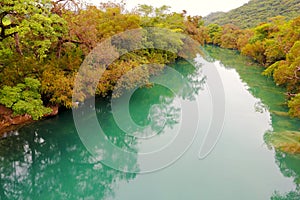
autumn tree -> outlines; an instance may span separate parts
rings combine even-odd
[[[241,32],[239,28],[237,26],[230,24],[228,24],[223,26],[222,35],[220,39],[221,39],[221,44],[220,44],[222,48],[235,49],[237,49],[238,45],[238,39]]]

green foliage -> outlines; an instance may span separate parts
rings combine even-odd
[[[39,92],[39,88],[45,102],[70,108],[72,104],[73,83],[81,63],[97,44],[112,36],[130,29],[138,29],[142,27],[155,27],[169,29],[168,35],[164,31],[154,34],[149,31],[135,37],[120,38],[120,40],[111,42],[107,47],[105,52],[97,52],[104,61],[122,54],[126,53],[108,67],[98,84],[96,94],[106,96],[115,88],[131,88],[142,81],[146,83],[149,78],[163,69],[164,64],[174,62],[182,52],[186,52],[183,45],[188,43],[187,38],[182,33],[188,34],[201,44],[212,44],[231,49],[237,49],[267,67],[265,74],[272,75],[277,84],[286,86],[288,90],[293,96],[299,93],[299,79],[300,75],[298,71],[299,61],[299,48],[297,43],[300,39],[300,17],[287,22],[284,17],[275,17],[270,19],[266,17],[275,16],[276,12],[265,12],[264,17],[260,16],[262,12],[271,6],[286,8],[280,9],[280,14],[289,18],[288,12],[297,9],[294,3],[288,0],[280,4],[277,0],[251,1],[239,10],[244,10],[243,14],[236,17],[230,17],[232,24],[219,25],[218,18],[225,14],[219,13],[215,19],[216,23],[205,26],[202,17],[196,16],[186,16],[186,13],[170,13],[168,5],[157,8],[146,5],[140,5],[133,14],[125,10],[123,4],[109,3],[103,3],[98,7],[77,4],[68,0],[59,3],[48,0],[24,0],[20,1],[12,0],[5,0],[0,3],[1,7],[0,12],[0,86],[6,95],[2,100],[3,104],[14,109],[16,113],[23,113],[32,109],[24,102],[29,102],[36,107],[41,104]],[[234,22],[242,17],[251,17],[251,13],[255,13],[256,19],[245,21],[245,28],[249,23],[267,21],[252,29],[242,30]],[[123,45],[135,45],[135,41],[141,40],[145,43],[145,49],[127,53],[125,49],[119,48]],[[121,81],[122,85],[116,86],[118,80],[125,74],[136,68],[139,76],[129,77]],[[41,87],[33,82],[22,84],[23,80],[27,77],[36,77],[41,83]],[[137,69],[138,66],[151,63],[158,63],[161,65]],[[92,92],[88,94],[80,94],[79,100],[84,101]],[[250,7],[254,9],[255,5],[259,7],[258,13],[254,10],[248,13]],[[171,51],[164,51],[159,49],[168,49]],[[291,109],[296,106],[291,103]],[[221,19],[226,21],[226,16]],[[18,98],[23,100],[18,102]]]
[[[68,74],[62,70],[56,69],[50,67],[44,71],[41,77],[42,81],[41,89],[42,93],[49,102],[53,104],[65,106],[65,107],[70,108],[72,107],[72,97],[73,87],[75,79],[75,74]]]
[[[0,42],[4,41],[3,49],[0,50],[1,54],[6,54],[13,50],[22,55],[34,56],[38,59],[44,59],[52,44],[58,41],[58,38],[63,36],[67,31],[64,20],[55,14],[51,13],[50,9],[51,7],[51,0],[45,0],[41,1],[37,0],[24,0],[20,1],[12,0],[5,0],[0,3],[1,7],[0,12]],[[10,40],[13,37],[16,49],[12,49],[10,42],[6,42],[6,40]]]
[[[19,87],[22,85],[18,84],[16,87],[4,86],[2,90],[0,92],[0,103],[4,105],[9,108],[11,108],[21,97],[22,88]]]
[[[299,93],[300,91],[300,87],[299,89],[300,83],[300,41],[297,41],[286,56],[287,58],[286,60],[275,63],[274,66],[271,66],[273,70],[273,76],[276,83],[280,85],[284,85],[287,87],[288,91],[294,93]]]
[[[250,0],[249,2],[242,6],[225,13],[226,12],[221,12],[213,13],[209,15],[204,18],[206,24],[217,24],[222,25],[229,24],[233,24],[241,28],[250,28],[256,26],[260,23],[266,21],[270,18],[280,15],[287,17],[287,19],[291,19],[296,17],[299,15],[300,5],[300,0],[283,0],[285,1],[279,0]]]
[[[269,39],[265,40],[265,44],[264,42],[266,48],[264,54],[266,57],[266,61],[267,65],[269,65],[276,62],[280,60],[284,60],[286,55],[284,52],[284,50],[283,45],[279,44],[278,41],[277,41],[273,39]]]
[[[211,42],[225,48],[235,48],[241,51],[242,54],[250,57],[259,63],[267,67],[263,74],[268,76],[272,76],[277,85],[281,85],[286,87],[289,101],[290,115],[296,117],[300,117],[298,112],[300,103],[295,96],[300,92],[300,33],[300,17],[294,19],[289,21],[285,21],[285,18],[281,16],[273,17],[268,23],[263,23],[250,30],[242,30],[231,28],[229,24],[222,27],[223,31],[222,32],[221,41],[217,43]],[[209,27],[218,27],[214,24],[210,24],[206,29],[212,29]]]
[[[25,83],[20,83],[16,86],[14,87],[8,86],[4,86],[0,91],[0,103],[6,106],[7,107],[12,109],[15,115],[22,115],[27,114],[31,115],[34,120],[36,120],[42,117],[46,114],[52,113],[50,112],[53,111],[49,108],[44,107],[41,98],[41,96],[38,91],[41,85],[39,81],[35,79],[31,78],[25,78]]]
[[[72,104],[72,96],[75,77],[85,57],[100,43],[108,38],[131,29],[137,29],[148,26],[169,29],[169,35],[163,31],[156,34],[147,31],[136,37],[121,38],[117,41],[112,41],[107,47],[105,52],[97,52],[103,63],[110,59],[126,53],[108,67],[98,84],[96,95],[106,96],[114,89],[119,78],[131,70],[144,64],[155,63],[162,64],[138,71],[140,75],[123,80],[126,87],[132,87],[141,80],[146,81],[163,69],[164,64],[174,62],[182,51],[184,44],[188,42],[185,36],[176,33],[187,33],[200,42],[205,43],[202,36],[204,32],[202,18],[186,16],[179,13],[170,13],[168,5],[157,8],[145,5],[140,5],[135,12],[130,13],[125,10],[123,3],[101,3],[99,7],[78,4],[74,1],[26,0],[19,1],[13,0],[5,0],[0,3],[1,7],[0,12],[0,87],[4,87],[4,92],[11,95],[2,101],[9,107],[14,108],[17,113],[22,113],[31,109],[21,101],[17,103],[18,98],[28,102],[30,98],[41,99],[36,93],[28,92],[34,89],[27,88],[26,92],[18,90],[17,85],[27,77],[36,77],[41,83],[41,94],[45,102],[70,108]],[[145,49],[127,53],[125,49],[120,48],[126,44],[128,49],[142,39],[145,45]],[[88,94],[79,94],[78,100],[83,101],[93,93],[89,90]],[[41,102],[31,101],[31,104],[36,106]],[[170,49],[165,51],[159,49]],[[22,92],[23,96],[19,97]]]
[[[184,23],[184,16],[178,13],[170,13],[169,11],[170,7],[166,6],[158,7],[160,8],[155,8],[151,6],[145,5],[141,5],[138,7],[138,11],[141,16],[141,26],[144,27],[156,27],[170,29],[175,31],[173,32],[183,32],[185,28]]]
[[[222,31],[222,27],[217,24],[211,24],[207,26],[208,34],[209,37],[207,43],[211,43],[219,45],[221,42]]]
[[[252,44],[257,42],[258,41],[262,41],[268,37],[271,25],[272,24],[266,23],[263,24],[258,26],[254,28],[255,35],[249,40],[249,43]]]
[[[264,23],[258,26],[253,29],[253,36],[249,38],[248,42],[243,45],[245,46],[240,46],[241,52],[253,58],[258,61],[261,65],[269,66],[277,62],[285,59],[287,53],[295,42],[300,38],[292,36],[299,27],[291,27],[293,23],[298,20],[297,18],[288,22],[287,23],[283,17],[277,16],[279,17],[272,18],[269,23]]]
[[[205,28],[208,30],[208,36],[207,43],[218,45],[224,48],[237,49],[244,55],[249,57],[266,67],[262,75],[272,76],[276,84],[286,88],[287,106],[290,111],[272,111],[272,114],[277,116],[271,118],[279,118],[288,115],[292,117],[300,118],[300,16],[290,21],[286,21],[285,17],[279,16],[272,18],[266,23],[261,23],[252,29],[242,30],[231,27],[233,25],[225,25],[221,27],[223,31],[215,31],[219,25],[211,24]],[[275,147],[275,148],[288,153],[300,153],[299,138],[299,132],[293,131],[280,130],[270,134],[266,134],[267,141]],[[219,41],[214,39],[219,37],[212,34],[213,32],[222,33]]]

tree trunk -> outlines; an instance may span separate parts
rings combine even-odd
[[[57,48],[56,57],[59,58],[61,57],[61,53],[63,41],[62,37],[61,39],[60,37],[57,45]]]
[[[19,37],[18,33],[15,33],[14,36],[16,50],[19,54],[23,56],[23,53],[20,47]]]

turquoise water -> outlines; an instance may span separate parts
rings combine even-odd
[[[97,159],[93,151],[88,151],[74,123],[72,111],[64,111],[57,117],[28,125],[0,140],[0,199],[96,199],[141,200],[156,199],[160,200],[239,199],[299,199],[300,167],[300,156],[281,153],[268,148],[264,140],[264,133],[289,125],[291,129],[297,129],[298,121],[287,118],[280,119],[270,113],[272,109],[282,110],[286,109],[279,103],[284,101],[281,91],[269,80],[255,72],[258,68],[253,65],[247,66],[250,61],[243,57],[230,51],[219,51],[216,47],[207,50],[215,59],[214,64],[222,80],[225,94],[225,119],[220,137],[216,145],[207,157],[199,159],[200,148],[214,118],[213,92],[208,84],[209,77],[205,77],[205,66],[195,67],[183,61],[179,61],[172,66],[182,75],[182,82],[165,72],[159,75],[154,82],[166,81],[172,85],[172,89],[154,83],[152,87],[139,87],[131,96],[128,107],[132,121],[142,128],[130,133],[126,130],[133,127],[123,127],[115,121],[111,106],[111,99],[96,98],[96,106],[92,108],[108,141],[125,152],[132,153],[127,157],[120,153],[115,153],[114,149],[101,149],[101,155]],[[90,102],[86,102],[81,111],[85,117],[80,125],[92,137],[96,134],[84,107],[89,108]],[[120,99],[115,102],[117,107],[126,107],[126,99]],[[130,122],[127,115],[120,115],[119,119],[123,125]],[[170,152],[164,154],[162,150],[170,147]],[[117,170],[119,166],[129,173]],[[145,159],[144,155],[150,155],[149,160]],[[102,162],[109,158],[112,162]],[[101,144],[101,140],[92,142]]]

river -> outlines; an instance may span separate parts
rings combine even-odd
[[[126,153],[117,153],[112,149],[102,149],[100,158],[95,158],[94,151],[86,147],[93,141],[84,141],[83,133],[78,133],[78,124],[74,124],[72,110],[66,111],[53,118],[31,124],[11,133],[7,137],[0,139],[0,199],[96,199],[129,200],[180,200],[184,199],[195,200],[203,199],[215,200],[220,199],[224,200],[283,199],[299,199],[300,173],[300,156],[286,154],[273,149],[264,142],[265,134],[277,130],[299,130],[299,120],[273,115],[272,110],[285,112],[283,90],[279,88],[269,79],[260,75],[263,69],[247,58],[240,55],[236,52],[207,46],[206,50],[222,81],[224,96],[224,119],[219,137],[215,137],[216,144],[206,157],[199,156],[209,130],[214,128],[215,110],[213,98],[216,97],[205,76],[205,66],[196,67],[182,60],[171,66],[182,75],[182,80],[178,80],[170,73],[164,72],[152,80],[157,83],[167,81],[173,89],[154,83],[152,87],[142,87],[133,92],[128,107],[132,121],[123,113],[118,114],[118,124],[114,119],[114,109],[126,107],[127,100],[121,97],[112,104],[109,98],[96,98],[96,105],[93,109],[107,140]],[[82,130],[95,134],[94,128],[86,117],[80,125]],[[131,124],[133,120],[140,127],[128,135],[129,129],[125,123]],[[170,145],[170,152],[163,153]],[[89,101],[84,106],[89,107]],[[85,112],[83,107],[81,113]]]

